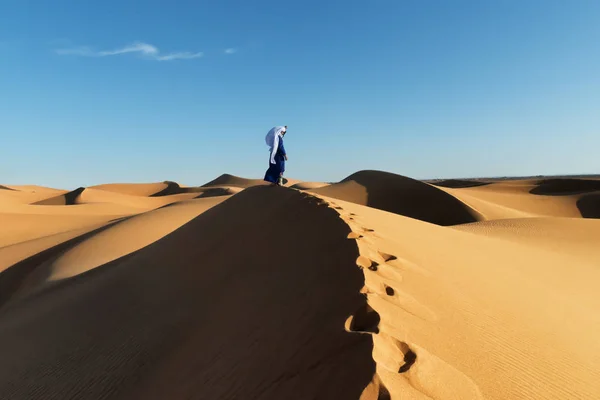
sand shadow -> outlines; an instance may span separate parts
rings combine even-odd
[[[84,187],[80,187],[76,189],[67,193],[52,197],[32,203],[32,205],[62,206],[66,205],[68,206],[77,205],[77,200],[84,191],[85,189]]]
[[[491,184],[491,182],[471,180],[447,179],[449,180],[435,181],[428,182],[436,186],[448,188],[467,188],[485,186]]]
[[[536,182],[536,187],[530,190],[531,194],[551,196],[562,196],[586,193],[596,191],[600,191],[600,180],[581,179],[569,178],[556,178],[552,179],[546,179]]]
[[[600,193],[592,193],[581,197],[576,204],[583,218],[600,218]]]
[[[45,282],[49,275],[50,269],[44,267],[70,248],[99,233],[131,217],[117,219],[106,225],[66,241],[42,251],[19,262],[9,267],[0,273],[0,308],[12,300],[16,293],[28,294],[36,289],[35,284],[41,282]]]
[[[399,175],[381,171],[360,171],[348,177],[338,184],[314,190],[317,193],[336,198],[349,201],[342,189],[344,185],[350,182],[354,182],[366,189],[367,195],[367,206],[443,226],[447,226],[474,222],[478,221],[477,214],[458,199],[436,187],[420,181]]]
[[[189,398],[302,399],[358,398],[375,373],[371,336],[346,332],[343,327],[347,317],[365,301],[359,290],[364,286],[364,275],[354,264],[358,254],[356,242],[345,239],[350,230],[334,210],[309,204],[299,192],[284,188],[257,187],[246,190],[205,212],[173,232],[148,246],[117,260],[56,284],[22,301],[12,301],[0,311],[0,392],[15,398],[39,399],[79,397],[94,400],[108,397],[138,399]]]
[[[164,189],[160,191],[149,196],[150,197],[159,197],[173,195],[187,192],[187,188],[181,188],[181,187],[178,183],[171,181],[164,181],[163,183],[167,185]]]

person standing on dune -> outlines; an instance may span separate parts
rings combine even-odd
[[[266,143],[270,148],[270,152],[269,167],[265,175],[264,180],[272,183],[276,185],[282,186],[284,180],[283,175],[285,171],[285,163],[288,159],[286,151],[284,146],[283,139],[287,131],[287,126],[276,126],[269,131],[265,139]]]

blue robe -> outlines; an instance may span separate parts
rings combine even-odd
[[[280,176],[282,176],[285,171],[285,160],[286,152],[284,146],[283,139],[284,138],[280,137],[278,146],[275,154],[273,158],[272,149],[269,155],[269,167],[265,175],[264,180],[269,182],[276,183],[278,182]],[[272,158],[276,162],[271,163]]]

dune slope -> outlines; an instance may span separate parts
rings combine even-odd
[[[360,171],[348,177],[339,183],[324,187],[311,190],[311,192],[316,194],[339,199],[383,210],[440,225],[453,225],[477,221],[481,218],[474,210],[452,196],[433,186],[410,178],[390,173],[378,171]]]
[[[314,203],[302,193],[284,188],[259,187],[246,190],[202,214],[165,237],[134,253],[72,278],[63,280],[34,295],[8,302],[0,310],[0,393],[9,398],[46,399],[76,397],[90,399],[119,398],[220,398],[306,399],[311,398],[358,398],[374,374],[374,363],[371,357],[372,342],[369,336],[348,333],[342,329],[346,317],[365,302],[359,291],[363,284],[363,275],[353,264],[357,256],[356,244],[346,238],[350,228],[331,209]]]
[[[167,398],[234,399],[340,399],[382,400],[397,399],[600,399],[600,299],[597,288],[600,277],[600,181],[558,179],[477,182],[457,180],[437,181],[435,186],[397,175],[363,170],[334,185],[289,181],[290,188],[270,187],[263,182],[225,175],[202,187],[183,187],[176,183],[101,185],[69,192],[32,186],[0,188],[0,301],[0,398],[19,399],[163,399]]]
[[[597,293],[597,283],[600,279],[600,249],[595,238],[600,237],[600,221],[563,220],[555,230],[547,220],[533,221],[534,228],[526,231],[525,240],[519,240],[519,223],[499,225],[497,234],[492,223],[470,224],[452,229],[433,225],[348,202],[325,198],[350,226],[360,254],[357,263],[364,271],[368,304],[347,322],[347,329],[372,334],[374,342],[373,358],[377,363],[377,376],[370,389],[372,393],[390,393],[392,399],[596,399],[600,397],[600,323],[600,297]],[[566,251],[556,252],[554,246],[567,236],[575,236],[564,243]]]
[[[228,186],[244,188],[260,185],[266,185],[269,183],[259,179],[249,179],[243,178],[228,174],[224,174],[201,186],[203,187],[220,186]]]
[[[584,218],[600,218],[600,192],[595,193],[583,195],[577,200],[577,207],[581,213]]]
[[[547,217],[598,218],[600,214],[600,202],[597,197],[600,193],[598,189],[599,180],[568,179],[559,179],[531,180],[512,180],[489,183],[482,185],[467,187],[449,186],[440,188],[474,209],[486,219],[490,220],[506,218],[510,219],[528,217]]]

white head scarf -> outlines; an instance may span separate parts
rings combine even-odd
[[[271,157],[270,161],[272,165],[276,163],[274,158],[278,148],[279,140],[286,131],[286,126],[276,126],[271,129],[266,136],[265,139],[266,144],[270,147]]]

